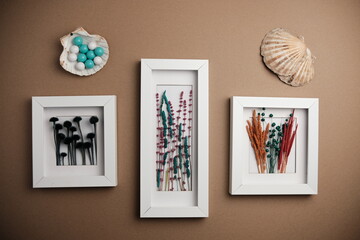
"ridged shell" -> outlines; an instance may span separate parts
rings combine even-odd
[[[264,38],[261,45],[261,55],[263,56],[263,60],[266,66],[275,73],[277,74],[280,80],[292,86],[301,86],[311,81],[314,76],[314,69],[313,62],[315,57],[312,55],[310,50],[305,45],[303,37],[297,37],[293,35],[286,30],[281,28],[276,28],[267,33]]]
[[[107,62],[109,57],[109,47],[107,41],[102,37],[98,35],[93,35],[89,34],[86,30],[81,27],[59,39],[63,47],[63,51],[60,57],[60,65],[67,71],[73,74],[81,76],[88,76],[94,74],[103,68]],[[70,51],[70,47],[73,45],[72,42],[73,38],[78,37],[76,36],[80,36],[83,38],[85,45],[92,41],[96,42],[98,47],[99,46],[104,49],[104,53],[101,57],[103,61],[100,65],[96,65],[91,69],[77,70],[75,67],[76,61],[71,63],[68,59],[68,55]]]

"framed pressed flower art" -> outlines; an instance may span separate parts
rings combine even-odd
[[[231,127],[230,172],[230,194],[235,195],[278,194],[317,194],[318,160],[318,118],[319,100],[312,98],[275,98],[253,97],[231,97]]]
[[[208,217],[208,60],[202,60],[142,59],[141,64],[141,207],[141,217]]]
[[[66,187],[86,187],[117,186],[116,128],[116,96],[54,96],[52,97],[32,97],[32,106],[33,154],[33,188]]]

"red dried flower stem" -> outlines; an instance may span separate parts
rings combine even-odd
[[[295,109],[294,109],[290,118],[289,119],[288,123],[284,124],[283,127],[283,137],[282,139],[280,151],[278,163],[278,171],[281,173],[285,173],[288,160],[295,137],[297,132],[298,125],[297,123],[294,131],[292,131],[294,123],[294,113]]]
[[[188,124],[189,122],[188,131],[188,147],[190,150],[189,156],[190,154],[189,165],[190,163],[189,167],[191,171],[190,182],[190,189],[188,190],[192,190],[192,177],[193,175],[192,168],[193,170],[192,165],[192,151],[190,148],[192,145],[192,134],[191,136],[192,130],[192,124],[191,126],[193,115],[193,107],[192,90],[190,90],[189,95],[189,107]]]
[[[157,139],[159,139],[161,134],[160,121],[160,108],[159,99],[159,95],[160,94],[156,93],[156,106],[157,122],[158,120],[157,127]],[[157,172],[160,171],[160,153],[161,147],[160,149],[160,144],[157,140],[156,147],[156,165],[156,174],[158,174]]]
[[[179,108],[176,112],[178,113],[175,122],[174,110],[171,101],[166,100],[166,105],[159,101],[164,101],[163,97],[159,98],[159,94],[156,95],[157,109],[157,118],[158,122],[157,131],[157,150],[156,165],[160,180],[157,180],[159,185],[158,190],[161,191],[174,191],[175,184],[178,191],[183,191],[190,190],[192,181],[187,175],[187,171],[184,163],[189,160],[190,171],[192,164],[189,152],[185,153],[184,143],[186,137],[187,141],[187,152],[191,144],[191,136],[192,98],[192,91],[190,91],[188,103],[183,97],[184,93],[183,90],[180,94]],[[162,125],[163,115],[162,111],[166,112],[167,116],[166,117],[169,123],[166,129]],[[179,160],[177,165],[174,164],[174,157],[181,157],[182,161],[181,165]],[[174,168],[178,169],[175,179]],[[168,130],[166,136],[164,135],[165,129]],[[182,145],[181,151],[179,151],[179,146]],[[164,160],[164,155],[167,154],[166,160]],[[181,138],[179,138],[179,134],[181,134]],[[180,123],[182,127],[180,130]],[[187,190],[185,187],[187,184]],[[165,147],[165,142],[167,146]],[[192,176],[191,171],[190,174]]]

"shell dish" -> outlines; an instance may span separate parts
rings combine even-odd
[[[109,57],[109,47],[107,41],[102,37],[98,35],[93,35],[89,34],[86,30],[81,27],[59,39],[63,47],[63,51],[60,57],[60,65],[67,71],[73,74],[81,76],[88,76],[94,74],[103,68],[107,62]],[[103,61],[101,64],[97,65],[90,69],[79,70],[75,68],[76,61],[72,62],[68,60],[68,56],[70,53],[70,48],[73,44],[72,45],[72,41],[76,36],[81,36],[86,44],[91,43],[89,42],[95,41],[97,45],[104,49],[104,53],[101,57]]]
[[[276,28],[267,33],[264,38],[261,45],[261,55],[263,56],[263,60],[266,66],[278,76],[280,80],[291,86],[302,86],[311,81],[314,77],[314,56],[312,56],[311,52],[306,46],[303,37],[297,37],[293,35],[286,30],[281,28]]]

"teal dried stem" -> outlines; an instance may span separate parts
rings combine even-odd
[[[188,150],[188,146],[189,148],[188,143],[188,137],[186,136],[184,140],[184,148],[185,158],[187,159],[191,158],[190,157]]]
[[[179,165],[180,173],[182,169],[182,159],[183,161],[182,154],[182,146],[180,143],[178,146],[178,151]]]
[[[269,166],[268,171],[270,173],[275,173],[276,165],[277,165],[278,157],[280,149],[281,137],[281,130],[280,126],[276,126],[276,122],[271,124],[271,128],[269,131],[268,141],[266,145],[267,149],[265,150],[268,152],[267,156],[269,164],[267,165]],[[272,118],[274,114],[270,114],[269,117]]]
[[[168,141],[166,137],[164,140],[164,148],[166,149],[168,146]]]
[[[170,152],[165,152],[163,159],[163,165],[167,164],[166,163],[167,157],[169,153]]]
[[[178,168],[177,170],[178,164],[178,156],[175,156],[173,160],[174,170],[173,170],[175,175],[176,174],[178,173]]]
[[[187,179],[188,185],[188,189],[190,190],[189,178],[192,176],[191,169],[189,146],[190,129],[189,132],[189,136],[186,136],[186,105],[185,100],[183,100],[183,92],[181,92],[178,112],[177,121],[175,125],[174,121],[175,121],[173,106],[166,96],[166,91],[164,91],[159,99],[159,93],[156,94],[156,109],[158,122],[157,129],[157,153],[156,185],[159,191],[173,191],[176,184],[176,189],[182,191],[186,191],[185,184]],[[182,117],[184,114],[184,120]],[[185,174],[188,178],[186,179]]]
[[[178,141],[181,142],[182,138],[182,123],[179,124],[178,137]]]
[[[161,173],[160,169],[157,169],[157,179],[156,177],[157,184],[157,188],[160,188],[160,181]]]
[[[184,140],[184,148],[185,158],[186,160],[184,165],[186,169],[186,173],[188,182],[188,188],[190,191],[190,180],[191,172],[189,168],[190,166],[190,156],[188,150],[189,152],[188,147],[189,149],[188,142],[188,137],[186,136]]]
[[[162,122],[163,126],[163,133],[165,139],[167,135],[167,124],[166,115],[164,111],[161,111]]]

